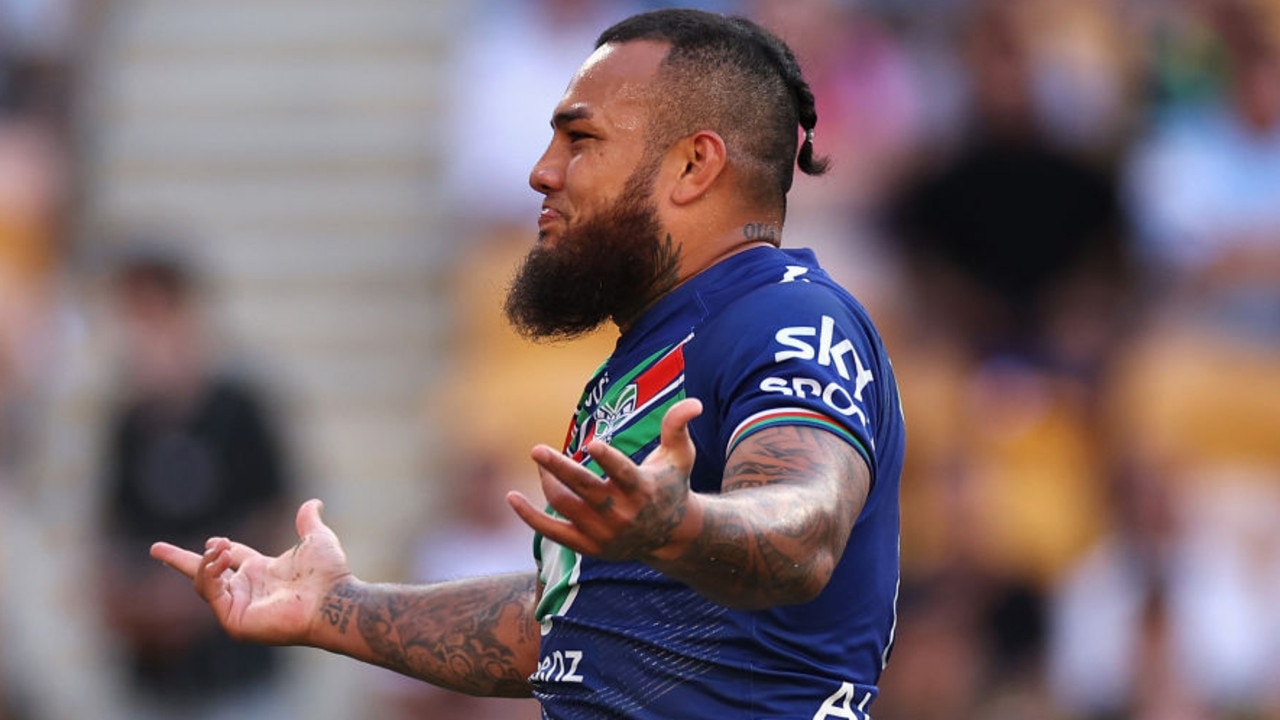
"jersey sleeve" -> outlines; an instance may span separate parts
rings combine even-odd
[[[726,458],[745,439],[765,428],[783,425],[799,425],[820,428],[841,437],[859,450],[875,478],[875,431],[878,419],[877,389],[878,343],[862,310],[827,287],[815,283],[795,282],[762,287],[734,303],[708,326],[699,341],[703,351],[715,355],[708,389],[718,413],[715,441]]]

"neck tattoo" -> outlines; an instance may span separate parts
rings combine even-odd
[[[750,241],[760,241],[767,242],[776,247],[780,245],[781,229],[778,225],[772,223],[762,222],[752,222],[743,226],[743,234],[744,238]]]

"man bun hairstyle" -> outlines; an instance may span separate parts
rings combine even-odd
[[[652,125],[647,140],[652,149],[666,149],[672,142],[701,130],[714,130],[724,138],[730,159],[742,169],[747,190],[755,201],[778,204],[785,209],[785,197],[792,186],[795,166],[808,175],[822,175],[828,169],[829,159],[815,155],[813,136],[817,120],[814,96],[791,49],[780,39],[747,18],[688,9],[667,9],[642,13],[626,19],[603,31],[595,45],[653,40],[671,46],[659,70],[659,83],[653,98],[660,120]]]

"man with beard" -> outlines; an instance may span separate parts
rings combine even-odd
[[[530,175],[531,186],[543,196],[539,238],[513,283],[505,309],[514,326],[532,337],[569,338],[611,320],[621,331],[615,351],[586,386],[562,451],[541,444],[532,450],[546,500],[545,511],[517,492],[507,495],[513,510],[537,532],[538,572],[411,587],[363,582],[352,575],[336,535],[321,521],[319,501],[304,503],[297,516],[298,546],[273,558],[222,537],[208,540],[203,556],[158,542],[151,554],[189,576],[229,633],[247,641],[315,645],[466,693],[537,697],[547,718],[864,717],[893,642],[898,571],[898,489],[904,438],[895,379],[878,335],[862,307],[822,271],[810,252],[779,249],[786,199],[795,166],[816,175],[826,168],[813,154],[814,99],[790,51],[781,41],[747,20],[694,11],[666,10],[634,16],[606,30],[553,113],[551,144]]]

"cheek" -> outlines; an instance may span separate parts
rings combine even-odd
[[[609,152],[596,143],[594,147],[585,148],[568,162],[565,168],[565,190],[579,208],[593,207],[598,208],[619,195],[626,180],[630,175],[630,165],[614,153]]]
[[[577,156],[566,165],[565,172],[565,191],[574,201],[576,206],[580,207],[590,202],[593,195],[597,193],[601,184],[601,174],[597,163],[590,156]]]

